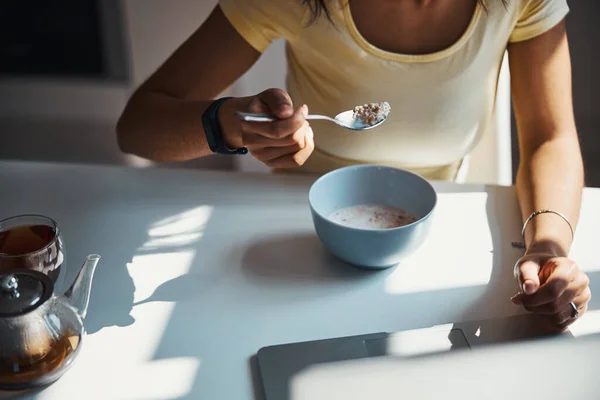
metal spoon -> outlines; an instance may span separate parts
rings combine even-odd
[[[354,118],[354,110],[349,110],[338,114],[334,119],[328,116],[313,114],[308,115],[306,119],[309,120],[325,120],[336,123],[338,125],[344,128],[358,131],[371,129],[383,123],[388,118],[389,112],[380,120],[373,124],[365,124],[362,120]],[[235,113],[243,120],[249,122],[269,122],[278,120],[274,116],[266,114],[260,114],[240,112]]]

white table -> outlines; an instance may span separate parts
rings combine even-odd
[[[36,395],[35,399],[253,399],[251,358],[261,346],[380,331],[388,332],[511,315],[522,312],[508,300],[517,289],[512,276],[512,266],[521,253],[510,244],[519,238],[520,219],[513,188],[435,184],[441,196],[429,239],[416,255],[398,267],[380,272],[363,272],[336,261],[323,250],[314,233],[306,198],[311,178],[152,169],[141,170],[90,166],[0,162],[0,218],[23,213],[42,213],[57,219],[62,228],[67,249],[69,283],[87,253],[100,253],[103,257],[96,274],[86,325],[89,334],[74,366],[60,381]],[[572,255],[592,277],[592,290],[598,292],[600,262],[595,257],[597,228],[600,224],[600,190],[587,189],[585,193],[581,220]],[[600,296],[593,298],[589,313],[572,327],[576,336],[600,331]]]

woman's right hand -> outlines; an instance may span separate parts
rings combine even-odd
[[[295,110],[288,94],[280,89],[268,89],[255,96],[224,103],[219,112],[226,142],[233,148],[246,146],[252,156],[272,168],[288,168],[302,166],[314,150],[313,132],[306,118],[308,114],[308,107],[304,105]],[[271,122],[248,122],[239,120],[235,115],[235,111],[269,114],[273,115],[279,120]],[[236,124],[232,123],[233,119],[237,119]]]

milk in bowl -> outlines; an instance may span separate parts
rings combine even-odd
[[[328,218],[334,222],[346,226],[361,229],[389,229],[396,228],[410,224],[418,220],[403,209],[395,207],[385,206],[374,204],[368,204],[366,205],[360,205],[343,208],[332,213]]]

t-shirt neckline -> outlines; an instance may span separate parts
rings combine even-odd
[[[436,61],[449,56],[457,51],[463,46],[473,33],[481,16],[483,9],[479,1],[477,1],[475,9],[468,25],[466,29],[458,40],[448,47],[442,50],[436,52],[425,54],[406,54],[387,51],[379,48],[373,45],[364,38],[355,25],[350,7],[349,0],[341,0],[346,27],[356,43],[364,50],[375,56],[386,60],[409,63],[428,62]]]

